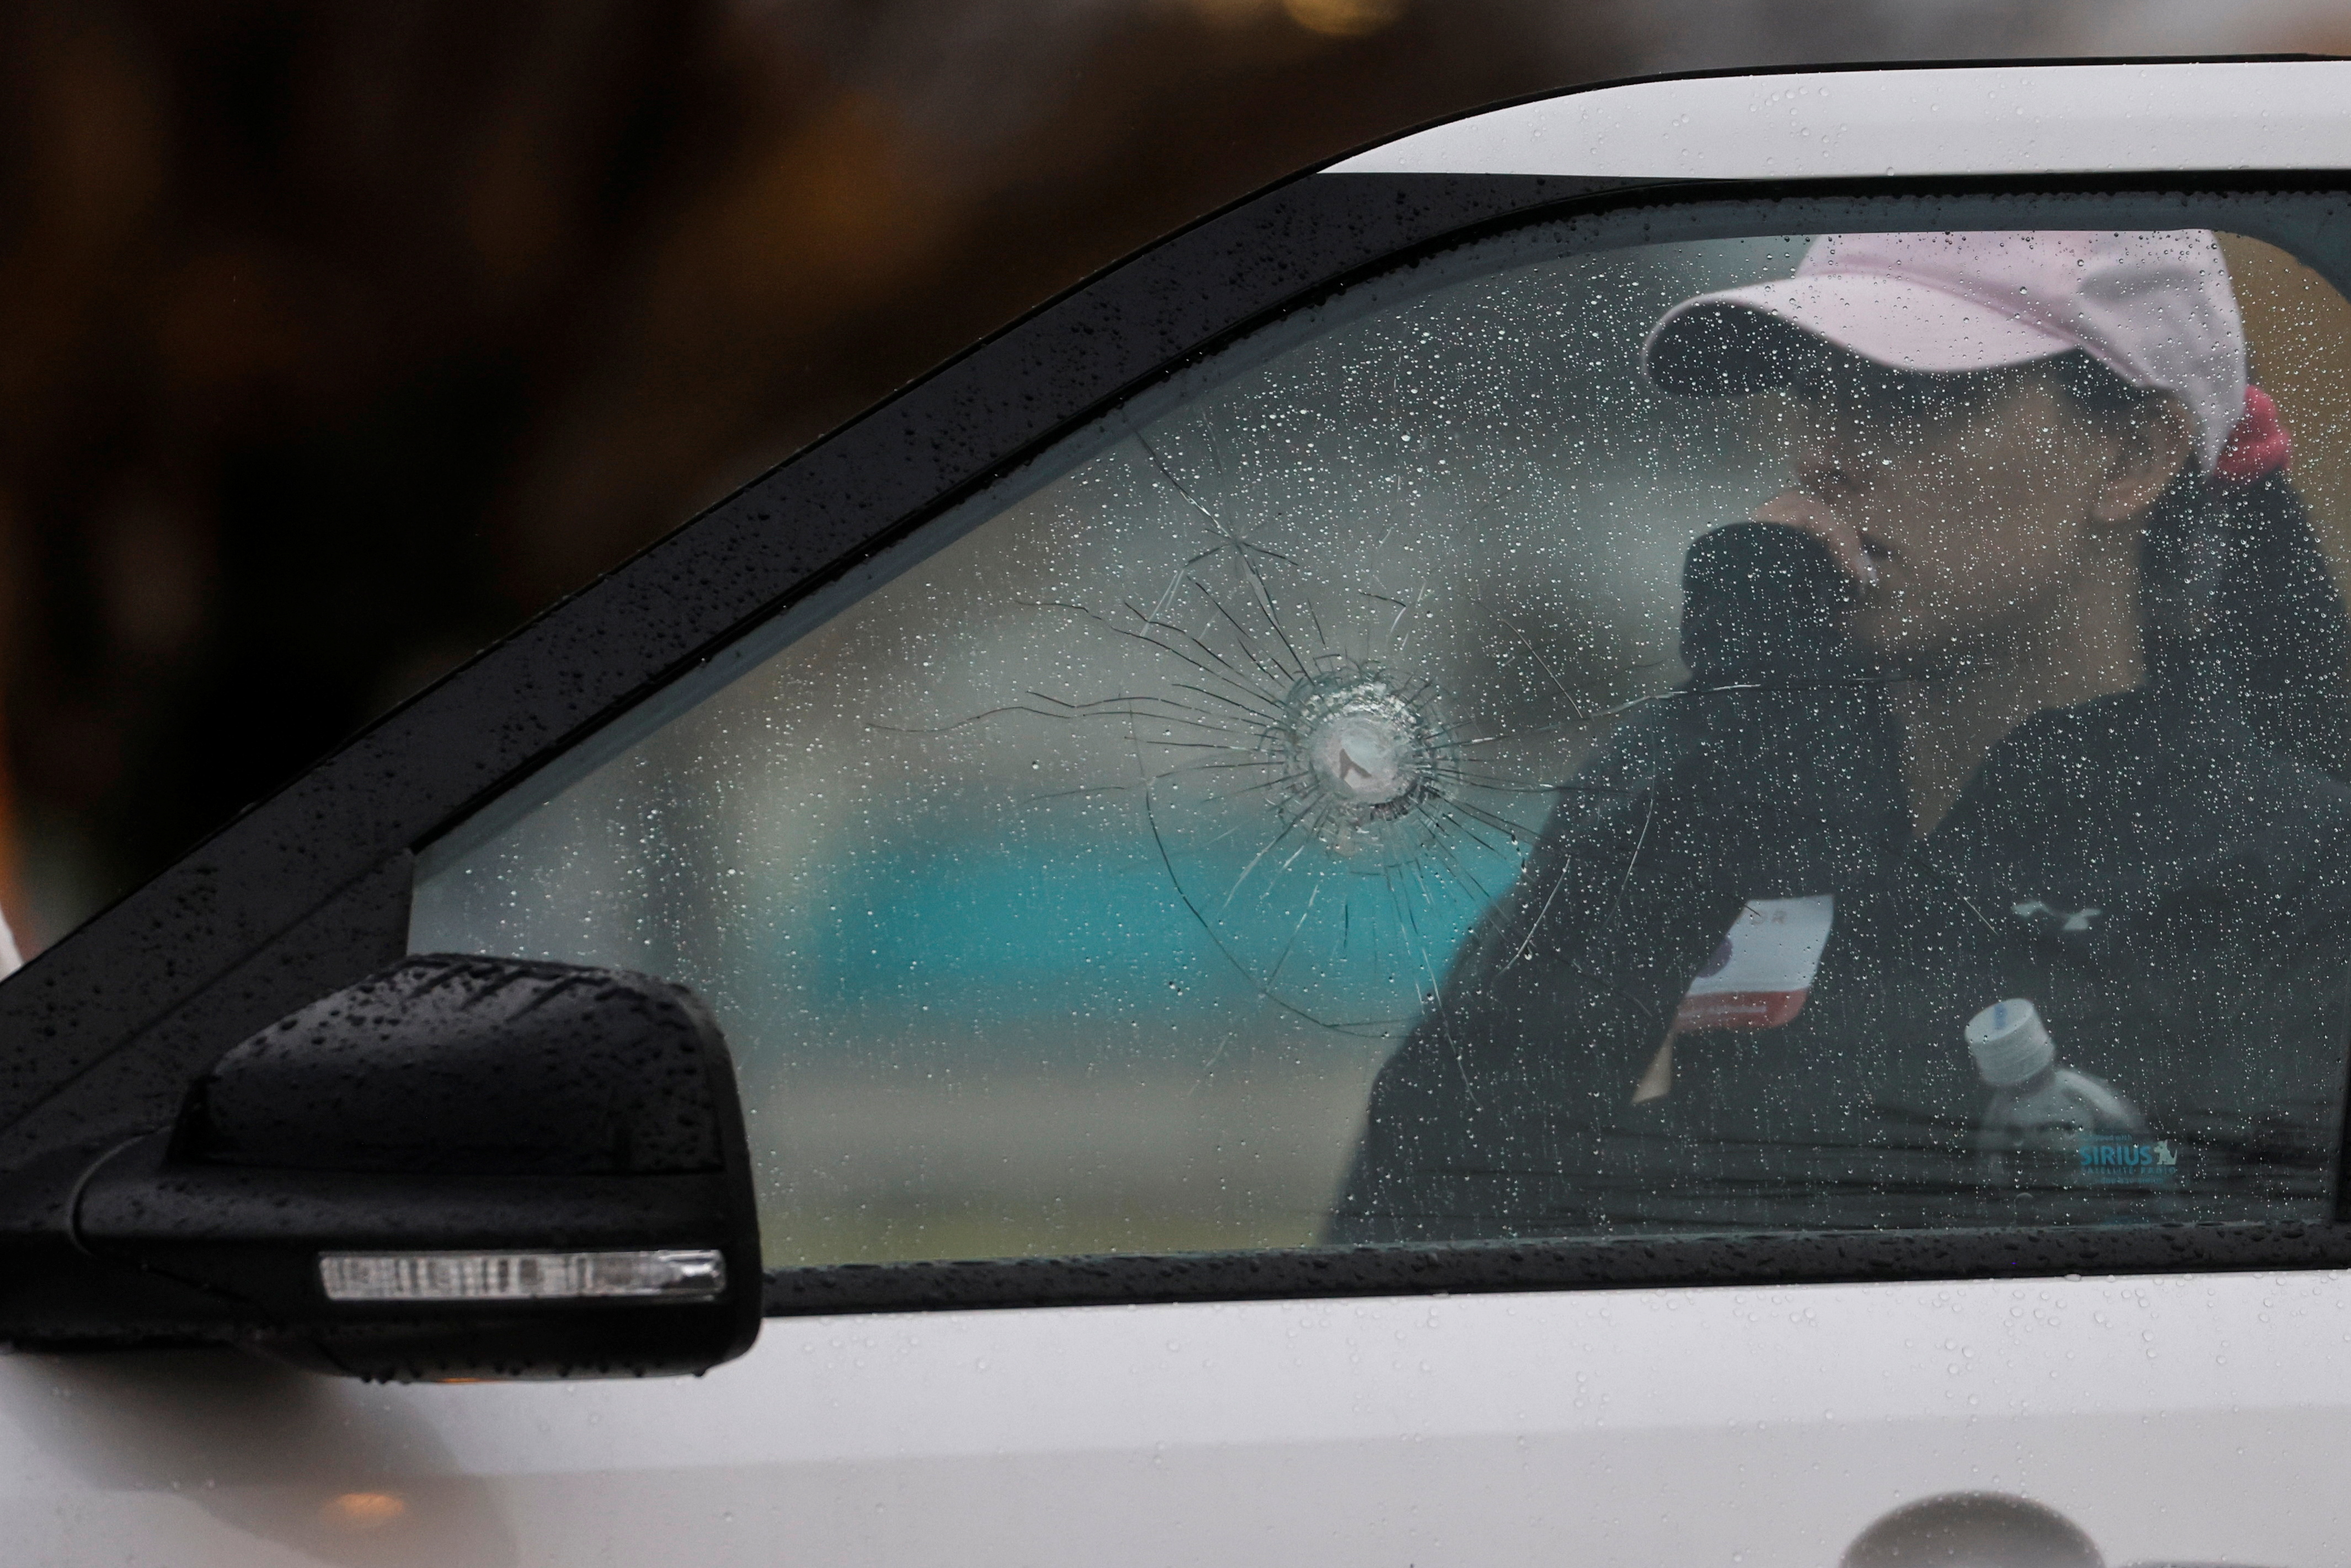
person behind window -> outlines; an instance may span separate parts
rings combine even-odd
[[[1750,517],[1698,539],[1684,566],[1683,687],[1635,708],[1568,785],[1518,882],[1467,940],[1437,998],[1382,1073],[1328,1233],[1333,1241],[1439,1239],[1581,1232],[2324,1216],[2331,1212],[2351,973],[2351,793],[2330,775],[2344,752],[2341,691],[2351,626],[2285,469],[2289,443],[2268,398],[2248,383],[2243,333],[2221,252],[2210,231],[1831,235],[1813,244],[1794,277],[1685,300],[1656,325],[1643,360],[1656,384],[1687,396],[1785,394],[1792,482]],[[2112,1170],[2053,1189],[2005,1186],[1987,1175],[1980,1128],[1992,1095],[1965,1042],[1970,1018],[2008,999],[2031,1000],[2064,1063],[2110,1085],[2145,1121]]]

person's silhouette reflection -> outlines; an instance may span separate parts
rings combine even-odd
[[[1645,351],[1653,380],[1692,396],[1779,391],[1789,401],[1791,484],[1752,515],[1693,544],[1685,570],[1684,687],[1635,711],[1570,783],[1517,883],[1465,943],[1437,1000],[1383,1072],[1329,1232],[1332,1240],[1410,1240],[1634,1229],[1909,1226],[2162,1218],[2318,1218],[2329,1202],[2351,985],[2351,793],[2331,777],[2351,629],[2284,465],[2288,444],[2267,399],[2246,383],[2244,344],[2224,264],[2210,232],[1838,235],[1816,243],[1796,277],[1687,300],[1660,321]],[[2155,1177],[2058,1191],[2001,1191],[1981,1181],[1971,1142],[1987,1100],[1961,1039],[1969,1017],[2008,997],[2032,999],[2069,1064],[2121,1086],[2179,1160]]]

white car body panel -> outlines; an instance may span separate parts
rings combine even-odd
[[[1974,1488],[2026,1495],[2065,1512],[2113,1562],[2338,1562],[2351,1533],[2338,1474],[2351,1430],[2351,1277],[2298,1274],[1515,1294],[772,1320],[751,1355],[696,1380],[375,1388],[200,1353],[0,1361],[0,1453],[13,1563],[165,1562],[194,1568],[347,1562],[470,1564],[1282,1564],[1330,1562],[1826,1564],[1887,1509],[1924,1496]],[[398,1500],[356,1514],[339,1498]]]
[[[2351,1559],[2340,1473],[2351,1443],[2351,1277],[2318,1273],[1565,1292],[771,1320],[750,1354],[696,1380],[383,1388],[307,1375],[222,1352],[0,1357],[0,1560],[11,1563],[636,1565],[1488,1563],[1830,1564],[1866,1524],[1904,1501],[1968,1489],[2023,1494],[2065,1512],[2117,1563],[2155,1561],[2300,1564]],[[1447,172],[1702,179],[2151,169],[2351,168],[2351,62],[1818,73],[1663,81],[1576,93],[1437,127],[1339,162],[1330,172]]]
[[[1519,105],[1436,126],[1338,162],[1325,172],[1538,174],[1648,179],[1747,180],[2020,172],[2351,168],[2351,60],[1819,72],[1668,80],[1598,89]]]

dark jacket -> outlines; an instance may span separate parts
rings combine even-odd
[[[2332,1213],[2351,1018],[2351,789],[2261,744],[2222,687],[2185,675],[2032,718],[1999,744],[1931,834],[1910,834],[1880,684],[1844,655],[1804,656],[1726,678],[1727,667],[1699,668],[1686,690],[1638,710],[1567,789],[1519,880],[1463,945],[1439,997],[1377,1079],[1362,1144],[1329,1228],[1332,1241],[1424,1240],[1622,1231],[2325,1218]],[[2036,1003],[2066,1065],[2102,1078],[2137,1105],[2178,1164],[2140,1182],[2021,1187],[1985,1176],[1976,1135],[1990,1099],[1962,1040],[1967,1019],[1991,1002],[2021,996]],[[1669,1094],[1636,1106],[1632,1098],[1691,981],[1749,899],[1834,894],[1833,927],[1803,1009],[1782,1028],[1680,1034]]]

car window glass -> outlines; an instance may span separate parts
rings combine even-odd
[[[563,783],[424,855],[412,945],[624,966],[689,983],[716,1009],[740,1063],[774,1264],[1688,1230],[2317,1218],[2330,1212],[2343,1077],[2351,825],[2337,690],[2350,638],[2325,549],[2342,529],[2343,298],[2275,247],[2211,233],[1769,235],[1571,253],[1536,230],[1453,256],[1374,307],[1343,302],[1211,363],[1177,395],[1073,440],[1054,478],[1025,488],[770,651]],[[2085,267],[2139,289],[2084,292]]]

